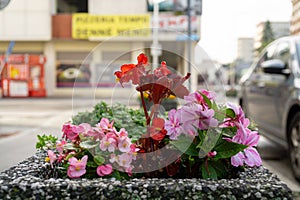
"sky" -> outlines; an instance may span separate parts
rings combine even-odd
[[[237,57],[237,39],[241,37],[254,37],[256,33],[256,25],[267,20],[272,21],[290,21],[292,13],[292,0],[203,0],[203,10],[201,22],[201,35],[200,42],[197,44],[207,53],[210,58],[222,63],[230,63]]]

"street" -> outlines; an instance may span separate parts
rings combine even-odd
[[[35,153],[36,136],[39,134],[51,134],[61,138],[61,130],[62,124],[70,120],[71,116],[81,111],[91,110],[96,102],[94,100],[84,99],[58,98],[32,99],[0,99],[0,148],[1,152],[0,157],[0,172],[16,164]],[[258,149],[263,159],[263,165],[277,175],[281,180],[287,184],[290,189],[295,193],[300,194],[300,185],[293,177],[285,150],[279,148],[267,140],[262,136],[258,148]],[[110,100],[106,98],[106,102],[110,103]],[[133,102],[130,106],[132,106],[137,102]]]

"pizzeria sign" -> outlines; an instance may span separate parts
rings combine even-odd
[[[150,15],[92,15],[84,13],[77,13],[72,15],[72,38],[77,39],[102,38],[117,36],[136,37],[147,37],[151,36],[150,24],[151,22]]]

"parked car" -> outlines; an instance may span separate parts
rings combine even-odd
[[[275,142],[287,148],[288,150],[293,173],[296,179],[300,182],[300,36],[287,36],[276,40],[267,46],[260,56],[257,61],[253,63],[248,72],[241,78],[240,83],[241,89],[239,93],[239,98],[240,104],[249,118],[254,120],[257,124],[261,134]]]

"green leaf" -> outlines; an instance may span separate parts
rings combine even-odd
[[[42,135],[37,135],[38,142],[36,144],[36,149],[42,149],[46,150],[47,149],[51,149],[55,148],[57,139],[59,138],[56,137],[51,135],[47,135],[43,134],[45,135],[40,136]]]
[[[65,160],[69,160],[70,158],[74,157],[74,154],[70,154],[72,153],[68,154],[66,158],[65,159]]]
[[[214,149],[217,153],[217,154],[214,158],[214,159],[229,158],[233,156],[247,148],[248,146],[241,144],[240,144],[233,142],[229,142],[225,140],[223,140],[219,145],[214,148]]]
[[[236,117],[236,115],[234,111],[230,108],[227,108],[225,112],[227,117],[234,118]]]
[[[204,100],[207,104],[209,108],[212,108],[212,103],[208,97],[204,94],[200,92],[199,92],[202,96]]]
[[[188,155],[193,156],[198,156],[199,151],[196,149],[196,145],[194,144],[193,143],[193,138],[182,135],[178,137],[178,140],[174,140],[169,142],[174,146],[180,151]]]
[[[221,131],[217,128],[211,128],[207,130],[203,141],[200,142],[197,146],[198,149],[199,147],[199,151],[198,156],[201,158],[205,157],[208,153],[209,152],[215,147],[218,142],[220,137],[221,137]]]
[[[227,128],[223,128],[222,131],[222,135],[225,136],[232,138],[235,134],[236,135],[237,128],[235,127],[225,127]]]
[[[102,165],[105,161],[105,158],[103,156],[97,155],[95,156],[94,157],[94,161],[98,166]]]
[[[218,177],[217,173],[214,167],[212,166],[208,163],[206,163],[204,162],[201,166],[202,177],[205,179],[209,179],[207,178],[213,179],[217,179]]]
[[[87,166],[93,168],[97,168],[98,166],[95,162],[89,161],[87,162]]]
[[[226,177],[228,171],[225,164],[221,161],[223,160],[211,161],[211,159],[208,163],[214,168],[217,174],[218,179]]]
[[[73,150],[78,151],[78,148],[73,145],[75,144],[70,143],[66,143],[68,144],[65,144],[63,148],[67,150]]]
[[[80,143],[80,147],[86,149],[90,149],[94,148],[99,145],[99,142],[94,141],[90,140],[85,140],[87,141],[84,141]]]

